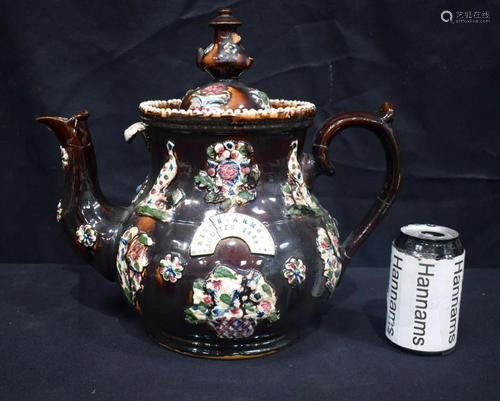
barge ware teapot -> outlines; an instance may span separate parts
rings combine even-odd
[[[324,122],[315,135],[311,153],[303,151],[307,128],[313,124],[315,106],[310,102],[291,100],[270,100],[264,92],[244,85],[237,79],[252,63],[236,30],[242,24],[232,16],[230,9],[222,9],[210,24],[214,29],[214,40],[206,49],[197,49],[197,66],[214,78],[211,83],[187,92],[183,99],[144,102],[140,104],[140,120],[125,131],[125,140],[130,141],[139,133],[144,137],[151,159],[149,174],[128,207],[113,206],[105,199],[98,184],[95,154],[87,122],[89,112],[82,110],[69,118],[40,117],[36,120],[50,128],[59,141],[66,178],[63,195],[57,207],[57,219],[83,259],[109,280],[117,282],[127,301],[143,318],[153,339],[169,349],[189,355],[225,359],[263,356],[280,350],[292,344],[307,322],[333,293],[355,251],[385,216],[394,200],[401,181],[402,157],[391,125],[395,112],[391,103],[384,103],[378,112],[347,112],[336,115]],[[327,158],[329,144],[343,129],[354,126],[364,128],[376,135],[385,150],[386,174],[381,192],[361,222],[340,245],[337,223],[321,205],[311,192],[316,177],[322,174],[333,175],[334,167]]]

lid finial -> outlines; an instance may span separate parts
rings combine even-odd
[[[252,63],[253,59],[247,56],[245,49],[240,45],[241,37],[236,33],[236,29],[243,24],[231,15],[233,11],[229,8],[219,9],[219,16],[208,24],[214,28],[214,40],[206,49],[198,48],[197,53],[197,64],[200,69],[209,73],[216,81],[223,80],[236,80],[245,70],[249,69]]]

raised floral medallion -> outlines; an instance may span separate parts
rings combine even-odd
[[[138,205],[134,211],[138,214],[155,218],[164,222],[171,222],[176,206],[183,197],[182,191],[178,189],[168,192],[168,188],[178,173],[177,161],[173,151],[174,145],[170,140],[167,144],[167,160],[161,170],[152,188],[149,193]]]
[[[146,233],[141,233],[137,227],[130,227],[122,236],[118,247],[117,262],[117,268],[119,275],[119,282],[127,298],[131,304],[137,307],[136,302],[136,294],[143,290],[142,281],[146,273],[145,269],[149,263],[147,256],[147,251],[153,244],[152,240]]]
[[[331,296],[336,286],[342,269],[340,248],[338,239],[339,235],[335,223],[332,218],[332,222],[326,224],[326,229],[322,228],[318,228],[316,242],[318,250],[324,263],[324,270],[323,275],[326,279],[325,285],[329,291]]]
[[[85,225],[81,225],[77,228],[76,233],[76,240],[82,245],[87,248],[92,248],[95,244],[97,240],[97,233],[91,225],[87,224]]]
[[[182,272],[184,268],[181,263],[179,258],[170,254],[167,254],[164,259],[160,260],[160,266],[158,269],[159,274],[161,275],[166,282],[175,283],[182,277]]]
[[[226,106],[231,98],[231,93],[227,90],[226,85],[219,83],[214,83],[210,85],[197,89],[192,92],[188,92],[187,95],[191,94],[189,110],[198,110],[203,111],[211,109],[219,109]]]
[[[292,287],[296,287],[300,285],[305,280],[306,276],[306,267],[301,259],[293,257],[290,257],[286,262],[283,271],[284,276],[288,281],[288,282]]]
[[[57,203],[56,218],[57,222],[60,222],[62,218],[63,211],[62,204],[62,200],[59,200],[58,205]]]
[[[288,160],[288,179],[286,183],[281,186],[281,191],[284,197],[285,204],[288,208],[288,214],[301,216],[305,213],[311,213],[318,217],[323,214],[321,209],[313,198],[305,182],[303,176],[301,166],[298,160],[298,153],[297,149],[298,145],[298,140],[293,140],[290,146],[291,149]]]
[[[67,169],[69,165],[69,156],[67,150],[62,146],[60,146],[61,159],[62,167],[65,169]]]
[[[195,182],[198,187],[206,189],[205,201],[208,203],[216,203],[220,204],[220,208],[225,211],[232,207],[234,204],[242,205],[255,199],[256,195],[255,187],[260,177],[260,171],[257,165],[251,165],[251,158],[253,155],[253,149],[251,145],[245,142],[232,140],[221,143],[217,143],[208,147],[206,152],[208,157],[207,161],[208,167],[206,171],[201,171],[195,178]]]
[[[214,329],[220,338],[233,339],[247,338],[252,335],[257,325],[265,319],[272,323],[280,318],[276,306],[277,299],[275,291],[260,272],[252,269],[245,275],[239,273],[230,267],[222,265],[215,268],[209,275],[206,280],[198,279],[193,284],[193,305],[185,311],[187,321],[194,324],[205,323]]]

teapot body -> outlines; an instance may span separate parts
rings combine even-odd
[[[244,85],[236,79],[253,62],[242,47],[236,29],[241,23],[231,16],[231,9],[222,9],[210,24],[214,29],[214,40],[206,49],[198,48],[197,66],[214,77],[214,82],[187,92],[185,99],[153,100],[139,104],[141,120],[124,131],[127,142],[141,132],[151,154],[151,170],[129,207],[115,206],[105,199],[98,182],[96,160],[87,120],[90,112],[83,110],[70,117],[38,117],[38,121],[53,131],[60,143],[62,167],[67,172],[63,195],[57,206],[57,218],[73,245],[86,261],[106,277],[117,282],[129,303],[146,320],[151,336],[161,345],[182,353],[211,358],[240,358],[261,356],[285,348],[297,338],[306,323],[332,294],[354,253],[387,214],[399,189],[402,173],[402,155],[391,125],[395,115],[393,104],[385,102],[377,113],[351,111],[334,115],[322,124],[314,136],[311,153],[303,154],[306,130],[313,122],[316,107],[307,101],[271,99],[262,91]],[[328,157],[331,141],[349,127],[360,127],[374,134],[383,146],[386,165],[385,177],[381,191],[366,214],[340,246],[337,224],[309,190],[314,179],[319,174],[333,175],[335,170]]]
[[[282,349],[295,340],[307,321],[333,292],[341,273],[341,253],[336,222],[319,204],[309,190],[301,163],[306,128],[242,132],[191,132],[148,126],[144,133],[149,145],[152,160],[149,174],[133,202],[123,228],[116,255],[117,281],[132,306],[144,316],[154,339],[166,347],[185,353],[209,357],[256,356]]]

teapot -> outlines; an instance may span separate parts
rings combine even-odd
[[[385,216],[394,200],[401,182],[402,156],[392,125],[395,115],[393,104],[384,103],[378,112],[346,112],[333,116],[323,123],[315,135],[310,154],[303,150],[307,129],[313,122],[316,107],[308,101],[270,99],[263,91],[245,86],[237,78],[252,65],[236,30],[241,24],[226,7],[210,24],[214,29],[214,40],[208,47],[197,51],[197,65],[214,79],[207,85],[188,91],[183,99],[147,101],[140,104],[140,121],[124,131],[127,143],[141,133],[151,156],[149,174],[128,207],[114,206],[103,196],[98,182],[95,153],[88,125],[89,111],[81,111],[70,117],[40,117],[36,120],[51,129],[59,140],[63,167],[67,171],[63,195],[57,207],[57,220],[83,259],[109,280],[117,282],[129,305],[142,316],[151,337],[164,347],[187,355],[225,359],[258,357],[284,349],[296,340],[307,322],[332,295],[356,250]],[[311,193],[317,175],[334,175],[334,167],[327,156],[331,141],[347,127],[362,127],[375,134],[383,146],[386,162],[385,180],[381,192],[363,219],[341,245],[336,221]]]

